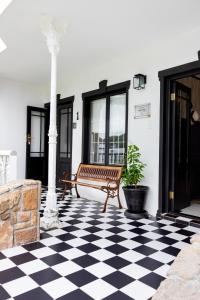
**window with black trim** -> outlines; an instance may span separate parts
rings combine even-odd
[[[92,164],[113,165],[124,165],[124,159],[127,148],[127,131],[128,99],[128,91],[130,84],[130,80],[125,82],[110,86],[100,85],[100,89],[83,94],[83,160],[84,163]]]

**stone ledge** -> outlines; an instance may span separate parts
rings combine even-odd
[[[21,180],[9,182],[9,183],[3,186],[0,186],[0,195],[4,194],[8,192],[22,187],[33,185],[41,185],[41,182],[40,181],[25,179],[27,180]]]
[[[0,188],[0,250],[18,245],[20,245],[38,240],[40,235],[39,230],[40,217],[39,212],[41,193],[41,184],[39,181],[29,180],[21,180],[12,182]]]
[[[9,188],[8,188],[4,186],[2,187],[0,187],[0,195],[5,193],[8,192],[9,192]]]
[[[167,274],[167,278],[162,282],[155,295],[153,296],[152,300],[199,300],[200,298],[200,233],[194,235],[191,239],[191,244],[190,244],[180,251],[178,255],[173,263],[170,268]]]

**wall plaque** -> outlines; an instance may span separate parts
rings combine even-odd
[[[135,113],[134,117],[135,119],[146,118],[151,117],[151,103],[144,103],[146,104],[135,105]]]

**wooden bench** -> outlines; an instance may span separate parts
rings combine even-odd
[[[77,198],[81,198],[78,192],[77,185],[88,187],[100,190],[106,193],[106,199],[104,205],[103,212],[105,212],[107,204],[109,198],[117,197],[120,210],[122,207],[119,195],[119,189],[122,172],[123,167],[117,166],[104,166],[94,165],[80,164],[78,170],[76,174],[72,174],[74,177],[74,179],[68,179],[70,175],[64,172],[64,177],[60,179],[60,182],[64,183],[65,186],[63,194],[63,200],[66,193],[67,187],[71,186],[71,187],[75,188],[76,192]]]

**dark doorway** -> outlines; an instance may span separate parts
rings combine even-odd
[[[46,113],[46,109],[28,106],[27,109],[27,130],[26,153],[26,178],[29,178],[39,180],[44,184],[46,184],[45,161],[45,136],[46,138],[45,129]]]
[[[199,212],[195,214],[195,211],[193,216],[200,217],[200,172],[198,167],[200,166],[200,117],[197,122],[193,119],[194,111],[200,109],[200,90],[196,98],[194,94],[197,84],[200,88],[200,64],[198,60],[196,62],[191,63],[159,72],[161,87],[160,120],[160,160],[159,183],[159,206],[158,215],[168,212],[173,212],[186,215],[192,213],[191,207],[194,205],[194,198],[198,199],[198,206]],[[199,109],[196,108],[196,101],[198,101]]]
[[[44,108],[28,107],[27,112],[27,151],[26,178],[38,179],[42,181],[43,185],[47,185],[48,181],[48,135],[49,125],[50,103],[46,103]],[[57,160],[56,183],[57,187],[60,187],[59,178],[62,176],[63,172],[71,173],[72,155],[72,133],[73,111],[73,105],[74,97],[69,97],[61,99],[59,94],[57,97],[57,129],[58,133],[57,142]],[[33,134],[36,138],[34,139]],[[42,124],[39,126],[40,122]]]

